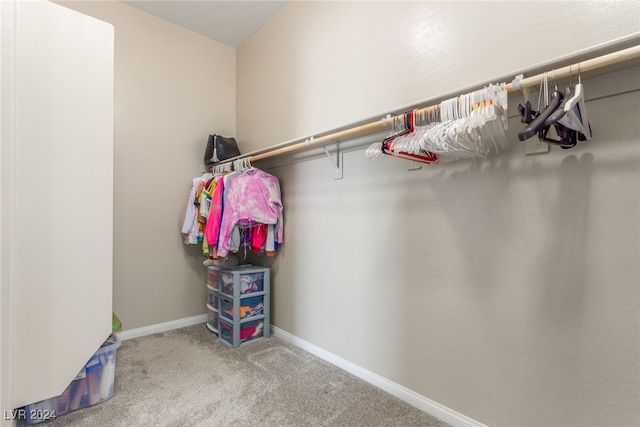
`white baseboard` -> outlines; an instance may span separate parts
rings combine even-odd
[[[156,333],[164,332],[184,327],[207,322],[209,318],[208,313],[187,318],[179,319],[139,328],[127,330],[116,333],[119,339],[122,341],[149,335]]]
[[[454,427],[486,427],[485,425],[408,389],[381,376],[363,368],[281,329],[271,325],[273,335],[286,341],[346,371],[383,390],[411,405],[449,424]]]

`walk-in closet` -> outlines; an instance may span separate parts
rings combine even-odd
[[[477,2],[395,1],[7,1],[1,1],[1,231],[0,356],[2,425],[199,426],[369,426],[640,427],[640,5],[637,1]]]

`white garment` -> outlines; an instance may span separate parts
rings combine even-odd
[[[236,224],[233,229],[232,231],[230,243],[230,251],[235,253],[239,251],[241,241],[239,228]]]
[[[200,197],[199,204],[200,202],[200,216],[203,218],[207,219],[209,215],[209,211],[211,200],[211,199],[207,197],[206,193],[202,190]]]
[[[275,251],[275,225],[273,224],[269,224],[267,230],[267,237],[265,245],[265,251],[269,251],[270,252]]]
[[[183,234],[190,234],[194,223],[196,219],[197,209],[194,203],[193,203],[196,196],[198,187],[201,180],[201,178],[199,177],[194,179],[192,183],[192,187],[189,198],[187,201],[187,206],[186,213],[183,225],[181,230]]]
[[[194,203],[200,183],[209,180],[213,175],[209,173],[205,173],[200,177],[193,179],[192,183],[192,187],[189,198],[187,201],[187,205],[185,217],[181,232],[186,235],[188,235],[187,240],[187,244],[198,244],[199,225],[197,217],[198,209]]]

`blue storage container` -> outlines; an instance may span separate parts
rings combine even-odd
[[[112,334],[92,357],[72,382],[61,395],[25,406],[26,424],[35,424],[53,419],[76,410],[101,403],[112,397],[114,389],[116,352],[121,343],[116,335]]]

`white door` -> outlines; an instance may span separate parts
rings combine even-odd
[[[13,170],[12,303],[12,400],[14,408],[60,394],[110,333],[112,306],[113,145],[114,31],[111,25],[47,1],[18,1],[16,18],[15,71],[15,138]]]

